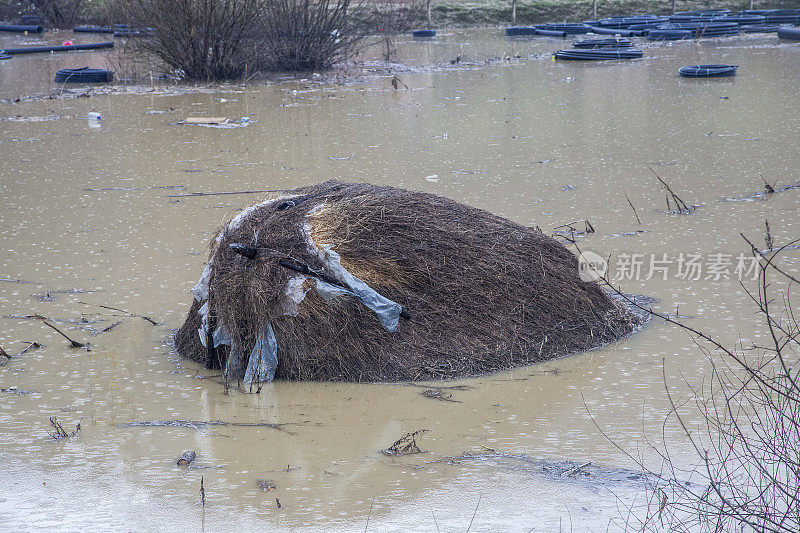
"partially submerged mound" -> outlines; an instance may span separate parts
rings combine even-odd
[[[389,187],[331,181],[288,191],[284,195],[244,209],[212,241],[209,261],[198,284],[191,290],[195,298],[186,320],[175,336],[178,353],[212,368],[223,368],[227,379],[248,384],[274,379],[364,381],[437,379],[469,376],[524,365],[586,350],[619,338],[631,332],[637,320],[597,285],[579,280],[577,258],[563,246],[541,232],[439,196]]]

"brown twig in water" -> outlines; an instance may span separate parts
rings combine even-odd
[[[80,421],[76,424],[76,428],[72,433],[67,433],[64,429],[61,423],[58,422],[56,416],[49,417],[51,426],[55,429],[55,433],[49,433],[50,437],[54,440],[59,440],[64,438],[73,437],[79,433],[81,429]]]
[[[100,333],[104,333],[109,331],[118,325],[121,324],[121,321],[119,321],[99,331],[98,334]]]
[[[769,184],[765,178],[760,174],[761,179],[764,183],[765,191],[766,194],[772,194],[776,192],[773,185]]]
[[[237,191],[224,192],[204,193],[199,192],[176,195],[167,195],[167,197],[172,198],[197,197],[209,196],[228,195],[251,194],[265,193],[272,192],[283,192],[287,189],[274,189],[270,190],[259,190]]]
[[[32,349],[36,349],[42,346],[38,342],[32,341],[34,342],[29,342],[28,346],[18,353],[17,356],[20,356]]]
[[[637,220],[637,223],[641,225],[641,221],[639,217],[636,209],[629,198],[626,192],[624,195],[628,203],[632,209]]]
[[[82,343],[75,341],[69,337],[64,333],[56,327],[48,322],[47,322],[45,318],[39,315],[34,315],[34,317],[39,319],[46,325],[54,330],[70,342],[70,348],[83,348],[87,347],[87,344]]]
[[[141,318],[149,322],[155,326],[160,325],[149,317],[137,314],[121,309],[109,306],[99,305],[99,307],[111,310],[113,310],[125,313],[130,316],[135,317]]]
[[[1,345],[0,348],[0,356],[4,356],[5,357],[9,360],[13,359],[12,358],[2,347]]]
[[[200,491],[201,499],[201,506],[204,507],[205,503],[205,495],[204,482],[204,478],[202,475],[201,477]]]
[[[667,202],[668,210],[670,210],[669,197],[673,197],[672,198],[676,205],[676,211],[683,213],[690,213],[692,210],[671,188],[663,179],[659,177],[651,167],[648,167],[649,169],[656,177],[668,193]]]

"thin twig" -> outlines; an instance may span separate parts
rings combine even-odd
[[[288,189],[272,189],[270,190],[258,190],[236,191],[223,192],[205,193],[198,192],[176,195],[167,195],[167,197],[172,198],[199,197],[208,196],[230,195],[249,194],[255,194],[273,192],[283,192]]]
[[[375,496],[373,496],[366,521],[364,532],[366,533],[369,523],[374,502],[375,498]]]
[[[672,198],[676,205],[676,210],[685,213],[691,212],[692,210],[671,188],[651,167],[648,167]],[[669,209],[669,199],[667,199],[668,211]]]
[[[482,493],[479,496],[478,501],[471,520],[466,531],[466,533],[470,533],[469,532],[474,520],[481,501]]]
[[[632,209],[637,220],[637,223],[641,225],[641,221],[639,217],[636,209],[629,198],[626,192],[624,195],[628,203]]]
[[[589,461],[579,465],[578,465],[567,470],[559,474],[559,476],[568,476],[574,473],[578,472],[585,467],[591,465],[593,461]]]
[[[130,316],[135,317],[141,318],[149,322],[155,326],[160,325],[150,317],[132,313],[123,309],[113,307],[104,305],[99,305],[99,307],[106,309],[117,311],[125,313]]]
[[[20,356],[32,349],[35,349],[41,347],[41,346],[42,345],[37,342],[33,341],[28,344],[28,346],[18,353],[17,356]]]
[[[72,339],[56,327],[48,322],[47,322],[45,318],[39,315],[34,316],[39,319],[46,325],[54,330],[70,342],[70,348],[84,348],[88,345],[78,342]]]

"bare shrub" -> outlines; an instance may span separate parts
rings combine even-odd
[[[257,65],[262,55],[258,46],[257,31],[262,19],[265,0],[130,0],[124,5],[128,20],[137,27],[153,28],[151,34],[138,42],[141,50],[152,54],[187,78],[197,80],[238,78]]]
[[[265,48],[264,67],[269,70],[308,70],[323,69],[350,58],[356,53],[362,40],[370,29],[368,24],[361,24],[368,12],[359,4],[346,0],[271,0],[265,7],[263,42]]]
[[[31,4],[34,8],[34,12],[40,15],[51,25],[56,28],[71,28],[79,18],[84,4],[84,0],[31,0]]]
[[[379,30],[377,21],[388,13],[405,13],[409,10],[389,10],[349,0],[119,0],[124,6],[119,17],[134,26],[152,28],[150,35],[139,41],[139,49],[156,57],[187,78],[197,80],[220,79],[234,79],[261,71],[324,69],[351,58],[360,50],[364,37]]]
[[[756,291],[746,290],[767,329],[766,343],[728,347],[703,332],[664,315],[654,314],[690,333],[709,361],[712,369],[710,379],[705,386],[690,388],[689,399],[678,399],[667,389],[671,409],[665,424],[673,420],[682,429],[697,457],[696,463],[689,467],[680,466],[666,440],[652,449],[662,457],[660,472],[648,470],[642,461],[635,459],[654,479],[644,517],[633,527],[630,515],[625,528],[646,531],[749,531],[800,532],[800,364],[800,323],[794,311],[798,302],[791,290],[798,280],[776,263],[779,253],[797,246],[798,240],[775,250],[760,251],[748,240],[759,262],[759,279]],[[701,425],[690,423],[685,415],[679,413],[693,403]],[[783,298],[777,300],[774,295],[778,284]]]

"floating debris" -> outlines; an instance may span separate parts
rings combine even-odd
[[[196,453],[192,450],[186,450],[183,454],[178,460],[176,464],[178,466],[188,466],[194,461],[196,457]]]
[[[250,423],[230,422],[218,420],[210,421],[186,420],[154,420],[150,421],[136,421],[118,424],[117,427],[180,427],[198,430],[209,427],[265,427],[285,432],[294,435],[294,433],[285,429],[285,426],[295,426],[299,423],[274,423],[256,422]]]
[[[423,453],[416,443],[416,438],[429,430],[426,429],[422,429],[407,433],[402,436],[389,447],[388,449],[382,450],[382,453],[389,456],[402,456]]]
[[[264,491],[268,492],[273,490],[277,490],[277,485],[274,481],[270,480],[261,479],[257,479],[256,482],[260,488]]]

